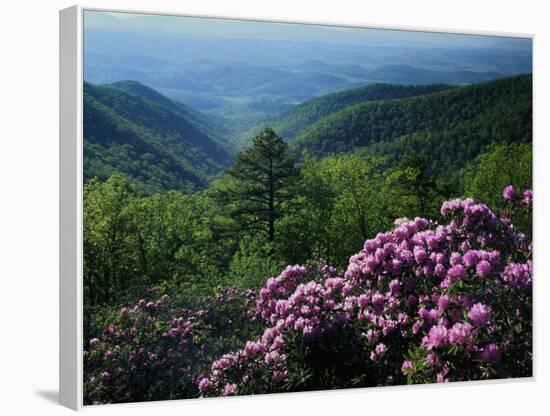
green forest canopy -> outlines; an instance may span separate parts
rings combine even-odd
[[[375,101],[347,107],[319,120],[286,146],[273,129],[259,134],[249,149],[240,153],[235,164],[223,175],[222,170],[231,165],[231,157],[216,140],[199,130],[201,119],[194,124],[186,120],[175,106],[146,89],[138,88],[146,98],[108,86],[85,85],[85,168],[84,209],[85,293],[87,305],[117,304],[144,294],[151,286],[165,285],[191,291],[208,290],[221,283],[254,288],[285,265],[322,259],[336,266],[343,266],[351,253],[356,252],[364,240],[391,226],[396,218],[423,215],[436,220],[441,200],[468,195],[498,207],[502,187],[510,183],[522,189],[531,185],[531,76],[521,76],[473,86],[462,87],[409,98]],[[268,155],[280,155],[280,163],[271,174],[283,185],[280,199],[273,199],[273,211],[269,207],[269,182],[262,182]],[[263,152],[259,152],[262,135],[270,137]],[[265,233],[246,225],[253,223],[266,225]],[[133,83],[123,88],[137,88]]]

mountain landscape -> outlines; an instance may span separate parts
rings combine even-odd
[[[86,11],[84,17],[84,77],[83,90],[84,182],[83,191],[84,403],[93,404],[524,377],[532,376],[532,44],[531,39],[360,28]]]
[[[254,134],[269,125],[288,142],[291,149],[298,158],[304,152],[317,157],[348,152],[361,147],[373,155],[382,156],[394,161],[411,152],[429,158],[432,173],[448,176],[462,168],[492,143],[508,142],[531,143],[532,81],[530,74],[473,85],[457,87],[441,84],[414,86],[386,84],[376,84],[314,98],[294,107],[279,117],[246,131],[248,144]],[[149,191],[164,189],[203,189],[212,178],[229,166],[237,149],[242,148],[244,142],[228,140],[229,128],[220,120],[167,97],[136,81],[121,81],[101,86],[85,85],[86,178],[97,176],[105,180],[114,171],[122,171],[138,180]]]
[[[87,81],[96,84],[112,83],[123,80],[135,80],[200,111],[223,118],[232,129],[232,137],[238,137],[243,131],[283,114],[297,104],[328,93],[348,90],[379,82],[405,85],[436,84],[440,83],[458,85],[477,83],[518,74],[531,72],[531,44],[527,39],[378,30],[260,22],[188,18],[181,25],[181,20],[128,14],[127,18],[97,13],[86,15],[84,44],[84,76]]]

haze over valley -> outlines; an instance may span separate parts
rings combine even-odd
[[[531,42],[527,39],[461,35],[258,22],[96,12],[87,12],[85,17],[84,78],[92,84],[106,84],[133,79],[172,99],[210,116],[225,128],[225,138],[237,148],[242,148],[250,139],[256,126],[270,123],[296,106],[312,98],[334,92],[349,90],[380,82],[407,85],[435,84],[466,85],[531,72]]]

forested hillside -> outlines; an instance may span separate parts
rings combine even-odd
[[[529,142],[531,138],[531,75],[526,75],[463,87],[440,85],[410,86],[378,84],[315,98],[297,106],[271,124],[278,135],[289,141],[292,150],[299,156],[305,150],[315,157],[351,151],[366,146],[370,155],[383,157],[391,163],[412,152],[428,159],[430,172],[436,175],[456,178],[457,172],[493,142]],[[84,92],[85,110],[85,179],[96,177],[104,180],[116,172],[124,173],[137,180],[142,190],[149,193],[165,189],[197,190],[207,186],[209,179],[231,163],[235,150],[240,144],[230,140],[230,128],[221,121],[171,99],[146,86],[134,81],[123,81],[110,85],[96,86],[86,83]]]
[[[180,102],[171,99],[163,95],[157,91],[145,85],[133,80],[126,80],[113,83],[108,85],[120,90],[140,97],[148,101],[152,102],[172,111],[183,117],[198,129],[217,141],[229,151],[233,148],[228,142],[229,131],[224,124],[224,121],[213,116],[204,114]]]
[[[524,75],[410,98],[370,102],[350,106],[319,120],[291,141],[291,146],[299,154],[304,150],[317,157],[334,153],[348,152],[358,147],[369,146],[373,154],[396,160],[411,152],[426,157],[429,161],[431,170],[437,174],[449,174],[473,158],[491,142],[531,142],[532,75]]]
[[[184,108],[168,100],[161,100],[156,94],[144,98],[111,86],[95,86],[85,82],[84,89],[84,146],[85,180],[95,177],[104,180],[116,172],[123,173],[136,180],[140,185],[141,189],[147,193],[165,189],[179,189],[188,190],[199,189],[206,186],[209,176],[218,172],[230,163],[231,157],[226,149],[198,128],[199,122],[192,123],[187,116],[182,115]]]
[[[273,128],[284,138],[288,140],[294,137],[320,119],[351,105],[381,100],[402,98],[427,94],[452,88],[452,86],[446,85],[428,85],[424,86],[408,85],[397,85],[378,83],[355,89],[324,95],[320,97],[309,100],[293,108],[279,119],[273,123]]]

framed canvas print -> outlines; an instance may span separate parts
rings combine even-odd
[[[356,388],[532,378],[532,36],[512,34],[455,33],[395,28],[357,27],[189,16],[148,12],[87,9],[76,6],[61,12],[60,19],[60,270],[60,353],[61,403],[74,409],[90,405]]]

